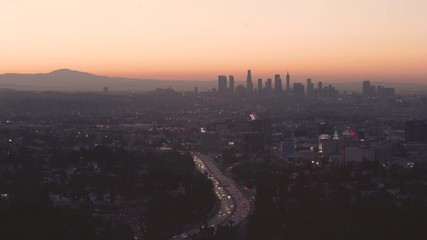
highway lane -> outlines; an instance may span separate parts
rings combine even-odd
[[[250,204],[249,200],[241,191],[237,184],[230,178],[222,173],[215,164],[213,159],[207,155],[199,153],[192,153],[197,169],[203,173],[206,172],[213,183],[215,192],[220,202],[220,207],[218,212],[208,220],[208,226],[212,227],[225,224],[230,224],[237,225],[246,219],[250,211]],[[196,228],[177,236],[176,234],[172,239],[186,239],[190,234],[198,232],[200,230]]]
[[[230,202],[233,202],[231,211],[228,211],[226,216],[223,215],[218,221],[213,220],[211,221],[215,221],[215,226],[226,222],[232,221],[234,225],[239,223],[245,219],[248,215],[250,210],[250,205],[249,200],[242,192],[237,184],[230,178],[222,173],[218,168],[211,157],[200,153],[194,153],[195,161],[199,161],[203,162],[204,166],[209,169],[209,171],[214,178],[218,184],[218,186],[215,186],[215,190],[219,188],[221,190],[218,195],[220,196],[221,202],[225,201],[226,206],[230,207]]]

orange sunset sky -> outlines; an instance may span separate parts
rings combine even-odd
[[[100,75],[164,79],[214,80],[218,74],[234,74],[238,80],[244,80],[247,69],[252,69],[254,78],[272,77],[276,73],[285,74],[287,70],[297,78],[325,79],[332,82],[361,80],[421,82],[427,83],[427,0],[239,0],[25,0],[1,0],[0,15],[0,73],[18,72],[23,73],[49,72],[59,68],[68,68]]]

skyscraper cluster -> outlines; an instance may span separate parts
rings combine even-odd
[[[395,92],[395,90],[394,88],[390,88],[384,87],[380,85],[376,86],[375,85],[371,85],[371,82],[367,80],[365,81],[363,81],[362,90],[362,95],[366,97],[371,97],[378,96],[385,97],[390,96],[394,96]]]
[[[263,94],[269,94],[273,92],[277,94],[280,93],[284,93],[293,95],[298,96],[311,95],[336,94],[337,92],[335,88],[331,85],[324,87],[320,80],[317,84],[317,89],[315,89],[311,78],[307,78],[306,88],[303,83],[294,82],[291,88],[291,77],[288,71],[286,74],[285,81],[285,86],[283,86],[282,79],[280,74],[275,74],[273,83],[271,78],[268,78],[265,82],[263,87],[263,82],[262,78],[258,78],[256,84],[257,89],[254,89],[254,85],[252,73],[250,69],[247,71],[246,82],[246,86],[240,85],[235,87],[234,75],[229,75],[228,87],[227,84],[227,77],[224,75],[218,75],[218,92],[221,93],[235,93],[233,92],[250,94],[254,93]]]

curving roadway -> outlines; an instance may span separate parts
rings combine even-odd
[[[192,153],[197,169],[202,172],[207,172],[209,177],[212,181],[214,186],[214,190],[220,202],[220,206],[218,212],[208,220],[208,225],[211,227],[227,224],[237,225],[245,220],[249,214],[250,210],[250,204],[249,200],[241,191],[236,183],[230,178],[222,173],[215,164],[213,159],[209,156],[201,153]],[[176,235],[171,239],[186,239],[190,234],[197,233],[200,228],[195,228],[180,235]]]

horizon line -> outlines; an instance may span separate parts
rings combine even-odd
[[[59,68],[46,72],[6,72],[0,73],[0,75],[27,75],[50,74],[62,71],[66,71],[84,74],[92,75],[96,77],[115,78],[119,78],[138,81],[138,80],[163,81],[203,82],[213,81],[217,81],[217,76],[223,75],[227,77],[231,76],[235,76],[235,74],[218,74],[212,79],[204,79],[206,80],[198,79],[179,79],[181,78],[171,79],[148,77],[132,76],[109,74],[100,74],[92,72],[87,71],[83,71],[70,68]],[[397,80],[390,81],[382,80],[373,80],[369,77],[364,78],[360,78],[360,80],[350,80],[346,81],[328,80],[323,78],[317,81],[311,77],[305,77],[305,79],[310,78],[316,82],[328,82],[336,84],[353,83],[357,83],[363,81],[370,81],[373,83],[379,83],[402,84],[414,84],[427,85],[427,82],[414,81],[408,82],[400,82]],[[241,80],[235,79],[236,82],[245,82],[246,80],[242,78]],[[266,80],[269,78],[273,79],[273,73],[272,77],[262,78],[260,79]],[[299,74],[293,76],[301,77],[303,77]],[[259,79],[259,77],[255,77],[255,79]],[[297,80],[292,82],[298,82]]]

